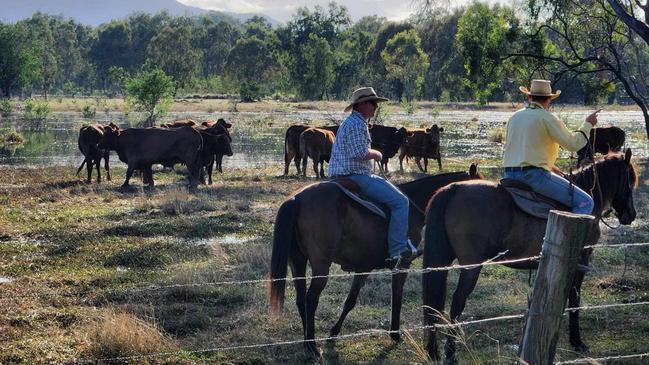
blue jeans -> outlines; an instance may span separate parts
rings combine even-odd
[[[529,185],[535,192],[554,199],[571,208],[573,213],[582,214],[592,214],[594,207],[594,202],[591,196],[575,185],[572,185],[573,191],[573,195],[570,194],[570,184],[568,180],[556,174],[542,168],[537,168],[520,171],[506,171],[504,177],[521,181]]]
[[[370,175],[355,174],[346,176],[360,186],[360,190],[371,200],[386,204],[390,209],[390,218],[388,230],[388,246],[390,258],[398,255],[407,248],[413,249],[407,237],[408,223],[409,201],[407,197],[396,187],[388,181],[381,177],[376,175]]]

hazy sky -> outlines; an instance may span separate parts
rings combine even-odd
[[[183,4],[213,10],[228,11],[240,13],[261,13],[269,16],[281,22],[288,22],[298,7],[306,7],[313,9],[315,5],[319,5],[326,9],[327,5],[331,0],[177,0]],[[385,17],[391,20],[402,20],[408,17],[412,13],[411,0],[337,0],[338,5],[344,5],[348,10],[354,22],[365,15],[376,15]]]

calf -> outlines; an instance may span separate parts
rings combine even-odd
[[[212,127],[216,125],[223,127],[229,136],[229,130],[232,126],[232,124],[228,122],[221,118],[219,118],[216,122],[212,120],[208,120],[208,121],[201,123],[202,126],[208,128]],[[210,183],[211,185],[211,177],[213,166],[216,165],[217,171],[223,174],[222,165],[223,154],[216,153],[214,156],[213,162],[207,167],[209,176]],[[232,154],[227,155],[232,157]]]
[[[99,144],[103,136],[105,127],[99,124],[93,124],[91,125],[85,125],[80,128],[78,143],[79,149],[84,156],[84,159],[77,170],[77,175],[79,174],[85,164],[87,168],[87,182],[90,184],[93,165],[96,166],[97,172],[97,183],[101,182],[100,165],[101,158],[103,157],[105,162],[105,169],[107,174],[107,178],[110,182],[111,179],[109,167],[109,151],[100,149]]]
[[[298,175],[301,173],[301,169],[300,165],[302,157],[302,154],[299,147],[299,140],[300,136],[309,126],[301,124],[297,125],[293,125],[288,128],[285,135],[284,148],[285,146],[284,155],[284,160],[285,164],[284,175],[288,175],[290,163],[294,160]],[[320,129],[324,129],[332,132],[336,134],[339,126],[335,125],[331,126],[327,126],[319,127]]]
[[[208,184],[212,185],[212,174],[215,163],[218,170],[222,172],[221,164],[223,155],[232,156],[233,152],[231,148],[232,139],[228,129],[233,125],[220,118],[217,122],[211,121],[202,123],[202,126],[208,128],[197,128],[203,137],[204,146],[201,152],[201,166],[207,170]],[[203,170],[201,169],[201,179],[204,184]]]
[[[381,126],[382,125],[369,124],[369,129],[371,137],[371,147],[381,152],[383,157],[381,161],[381,167],[388,173],[388,160],[395,156],[402,144],[406,142],[407,132],[405,128],[400,128]]]
[[[325,161],[329,162],[332,148],[335,138],[334,133],[328,130],[312,127],[302,132],[299,138],[299,149],[302,154],[302,175],[306,178],[306,167],[309,156],[313,161],[313,168],[317,177],[325,178],[323,165]],[[320,173],[318,174],[317,164],[320,164]]]
[[[121,161],[128,165],[125,181],[122,186],[127,187],[134,170],[140,168],[143,172],[143,179],[150,187],[154,185],[151,166],[156,163],[166,165],[174,163],[183,163],[188,167],[190,186],[195,187],[198,181],[198,174],[200,167],[200,152],[203,145],[200,132],[191,127],[181,127],[172,129],[152,128],[131,128],[124,130],[110,128],[106,129],[99,146],[104,149],[116,151]]]
[[[614,126],[608,127],[591,128],[590,136],[587,144],[577,152],[578,156],[578,164],[580,165],[588,160],[592,161],[594,157],[593,154],[598,152],[602,154],[606,154],[610,151],[620,151],[625,142],[625,132],[621,129]]]
[[[439,128],[435,123],[431,128],[419,129],[409,129],[406,142],[401,147],[399,158],[401,171],[403,171],[403,161],[404,157],[415,157],[418,168],[423,172],[427,172],[428,158],[433,158],[437,160],[439,169],[440,171],[442,169],[440,149],[440,133],[443,132],[443,128]],[[420,163],[420,158],[424,158],[424,167],[423,169]]]

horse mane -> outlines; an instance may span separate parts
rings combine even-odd
[[[418,179],[403,183],[399,184],[398,183],[398,187],[403,190],[413,185],[418,185],[424,183],[429,183],[434,182],[440,180],[448,180],[448,178],[452,176],[456,176],[464,174],[468,175],[470,173],[463,171],[458,172],[452,172],[440,174],[426,176]],[[484,179],[483,175],[477,172],[476,178],[480,179]]]

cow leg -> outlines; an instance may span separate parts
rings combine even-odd
[[[147,183],[150,188],[154,187],[154,182],[153,178],[152,165],[147,165],[149,166],[144,167],[142,172],[146,179],[146,185]]]
[[[104,165],[106,172],[108,181],[111,181],[111,178],[109,164],[109,152],[105,152],[104,155],[104,159],[105,165]]]
[[[128,165],[126,176],[125,180],[122,186],[123,187],[128,187],[129,185],[130,178],[131,178],[135,169],[135,166],[131,165]]]
[[[302,171],[300,165],[301,165],[302,159],[306,159],[308,157],[302,155],[298,153],[295,153],[295,155],[294,160],[298,176]]]
[[[94,160],[93,158],[89,156],[86,160],[88,162],[86,163],[87,177],[86,182],[89,183],[91,182],[92,169],[94,168]]]
[[[101,175],[100,171],[101,159],[100,155],[98,155],[95,161],[95,164],[97,172],[97,182],[100,183],[101,181]]]
[[[320,177],[323,178],[325,177],[324,168],[324,159],[321,159],[320,162]]]
[[[426,171],[422,168],[421,161],[421,157],[415,157],[415,160],[416,164],[421,172],[425,172]]]
[[[308,156],[306,155],[304,155],[302,161],[302,172],[301,172],[303,177],[306,177],[306,172],[308,160]]]
[[[441,172],[442,169],[441,156],[439,153],[436,158],[438,163],[438,167]]]
[[[403,160],[406,154],[402,151],[402,153],[401,151],[399,157],[400,171],[402,172],[404,171],[403,166]]]
[[[216,163],[217,169],[219,173],[223,173],[222,169],[222,165],[223,155],[221,154],[217,155],[216,156]]]
[[[428,160],[428,158],[426,157],[423,158],[424,162],[424,172],[427,172]]]
[[[208,179],[208,184],[211,185],[212,185],[213,182],[212,179],[213,168],[215,163],[215,158],[213,154],[210,158],[210,160],[206,166]]]
[[[368,276],[367,274],[363,275],[358,275],[354,276],[351,288],[346,299],[344,303],[343,309],[339,318],[335,325],[332,328],[330,332],[330,337],[334,337],[338,336],[341,330],[342,325],[348,313],[355,307],[359,293],[361,289],[364,285]]]
[[[317,179],[320,175],[318,171],[318,164],[320,163],[320,159],[319,155],[316,154],[313,158],[313,168],[315,175],[315,176]]]
[[[289,167],[292,161],[295,157],[295,155],[291,149],[287,148],[284,157],[285,166],[284,171],[284,175],[288,175],[289,169]],[[296,163],[296,167],[298,167],[298,171],[299,173],[299,168]]]

